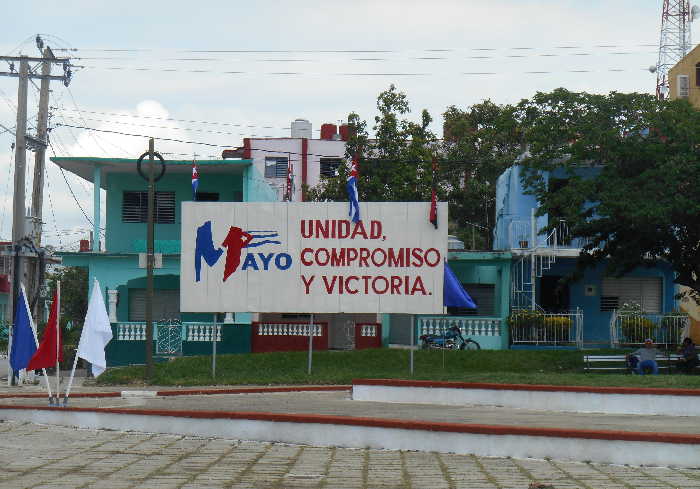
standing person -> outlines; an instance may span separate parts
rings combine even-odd
[[[653,375],[657,375],[659,371],[658,365],[656,361],[656,355],[662,352],[655,348],[652,339],[647,338],[644,343],[644,347],[639,349],[629,355],[638,357],[639,361],[634,371],[634,372],[643,376],[646,368],[651,369]]]
[[[698,359],[698,355],[696,350],[696,346],[693,342],[691,338],[687,337],[683,341],[682,345],[679,347],[678,351],[681,356],[677,364],[677,368],[684,373],[691,373],[696,366],[700,363]]]

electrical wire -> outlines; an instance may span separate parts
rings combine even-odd
[[[73,52],[104,52],[127,53],[153,53],[159,51],[170,51],[180,53],[219,54],[393,54],[409,52],[446,53],[470,51],[525,50],[529,51],[547,49],[565,50],[574,49],[602,49],[630,47],[657,47],[658,43],[641,42],[605,44],[587,44],[586,42],[573,45],[560,45],[536,47],[529,46],[488,47],[456,48],[452,47],[432,49],[287,49],[283,50],[263,49],[187,49],[165,48],[158,49],[146,48],[81,48],[55,49],[57,50]]]
[[[262,126],[254,124],[244,124],[223,122],[205,121],[200,120],[180,119],[168,117],[145,116],[139,115],[111,112],[106,112],[82,110],[82,113],[87,114],[104,115],[118,117],[128,117],[132,118],[156,120],[177,122],[210,125],[217,125],[235,127],[239,127],[254,128],[258,127],[262,129],[274,129],[287,130],[291,129],[288,127]],[[61,108],[53,106],[52,109],[58,109],[69,112],[74,110],[67,108]]]
[[[77,198],[68,180],[62,167],[59,166],[62,175],[74,200],[81,211],[85,218],[91,226],[94,226],[93,222],[87,215],[85,211],[80,203]],[[56,158],[56,153],[54,148],[50,139],[48,141],[53,153]]]
[[[180,139],[154,136],[142,134],[127,133],[118,131],[81,126],[75,126],[58,123],[56,127],[69,127],[77,129],[108,133],[134,137],[151,138],[158,140],[211,147],[231,149],[231,145],[223,145],[199,141],[184,140]],[[274,150],[251,147],[251,151],[257,151],[266,153],[285,154],[291,158],[291,155],[298,156],[304,155],[309,156],[325,158],[344,158],[343,156],[312,153],[303,153],[299,152]],[[445,166],[469,163],[466,160],[440,160],[440,164]],[[392,159],[372,158],[364,158],[365,161],[370,161],[378,163],[386,163],[397,162]],[[431,163],[431,160],[402,160],[397,163]],[[192,153],[173,153],[188,156]]]
[[[3,228],[5,219],[6,211],[8,207],[7,205],[7,201],[9,194],[9,184],[12,179],[12,174],[14,158],[15,148],[13,144],[10,155],[10,159],[8,163],[8,174],[4,191],[4,199],[2,209],[2,213],[0,219],[0,233]]]
[[[47,188],[47,194],[48,196],[50,209],[54,225],[56,232],[56,236],[58,239],[59,247],[62,248],[62,237],[63,233],[58,230],[57,221],[55,214],[53,202],[49,176],[48,169],[48,164],[45,168],[45,180]],[[54,153],[55,156],[55,150]]]
[[[69,87],[66,87],[66,91],[67,91],[72,101],[75,108],[83,121],[83,124],[88,125],[84,120],[83,116],[71,91]],[[92,132],[89,132],[92,138],[105,155],[109,154],[99,142]],[[113,143],[109,143],[113,145],[112,146],[125,153],[129,153],[126,150]]]

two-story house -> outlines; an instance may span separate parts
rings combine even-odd
[[[54,157],[52,162],[93,184],[94,200],[93,247],[77,252],[61,252],[63,265],[88,267],[90,289],[96,277],[103,288],[114,335],[107,351],[108,364],[143,363],[145,356],[145,338],[147,183],[137,172],[137,160],[120,158]],[[154,221],[155,253],[153,321],[167,320],[158,325],[154,334],[155,354],[168,355],[210,353],[215,335],[219,353],[250,351],[251,339],[251,314],[231,311],[214,311],[210,314],[181,314],[179,305],[181,202],[193,200],[191,178],[193,162],[189,160],[166,160],[163,168],[158,164],[155,175],[163,175],[156,183]],[[250,160],[233,160],[199,160],[195,162],[199,170],[198,201],[238,202],[275,201],[275,192],[255,169]],[[100,223],[100,189],[106,192],[105,224]]]
[[[676,308],[677,285],[673,283],[674,273],[668,264],[660,262],[653,268],[639,268],[622,277],[606,276],[603,264],[585,271],[583,277],[575,282],[561,281],[575,269],[576,259],[585,243],[569,236],[567,222],[554,215],[537,216],[538,202],[534,195],[526,193],[522,179],[523,167],[515,165],[504,172],[497,181],[496,224],[494,232],[495,249],[510,251],[513,255],[513,267],[511,275],[511,309],[516,310],[529,310],[535,312],[540,321],[536,332],[529,326],[527,314],[523,314],[524,324],[511,324],[511,342],[513,346],[561,344],[568,334],[578,345],[633,344],[642,342],[645,336],[653,336],[658,342],[670,341],[670,336],[677,336],[682,328],[683,320],[664,317]],[[653,323],[643,322],[641,318],[626,322],[617,313],[624,304],[638,303],[644,312],[644,317]],[[567,184],[564,170],[546,175],[550,191]],[[596,165],[580,168],[581,176],[592,175],[599,171]],[[554,229],[546,234],[539,232],[554,223]],[[559,328],[562,323],[568,327]]]

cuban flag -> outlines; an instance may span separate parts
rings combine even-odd
[[[359,176],[357,160],[356,157],[352,160],[350,172],[347,179],[346,188],[348,194],[349,206],[349,217],[355,224],[361,220],[360,214],[357,184],[357,180]]]
[[[199,182],[199,178],[198,171],[196,164],[193,161],[192,172],[192,182],[193,200],[196,200],[197,195],[197,191]]]

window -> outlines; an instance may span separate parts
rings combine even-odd
[[[620,278],[603,278],[600,307],[600,312],[610,311],[621,308],[625,303],[633,302],[641,305],[642,309],[648,313],[660,313],[662,304],[662,279],[659,277],[624,277]]]
[[[153,321],[159,321],[165,319],[180,319],[180,290],[172,290],[156,289],[154,292],[152,310]],[[129,321],[145,321],[146,299],[146,289],[129,289]]]
[[[218,202],[219,200],[219,193],[197,192],[196,197],[196,201],[207,202]]]
[[[148,212],[148,192],[136,191],[124,191],[122,205],[122,221],[126,223],[143,223],[147,222]],[[160,192],[156,191],[154,201],[154,222],[161,224],[171,224],[175,223],[175,192],[169,191]]]
[[[338,167],[342,164],[342,158],[320,158],[320,176],[322,177],[331,178],[336,176]]]
[[[700,86],[700,63],[697,63],[695,66],[696,82],[696,86]]]
[[[288,169],[288,158],[284,157],[265,157],[265,178],[286,178]]]
[[[459,308],[448,307],[448,314],[460,316],[468,315],[473,316],[494,316],[495,312],[495,284],[471,284],[467,283],[462,285],[477,306],[477,309]]]
[[[678,98],[689,98],[689,75],[677,75],[677,94]]]

